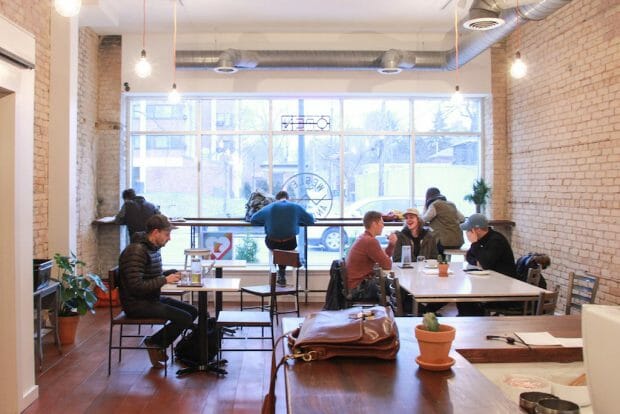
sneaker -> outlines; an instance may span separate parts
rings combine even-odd
[[[282,286],[286,286],[286,278],[284,277],[278,277],[276,283],[277,285]]]

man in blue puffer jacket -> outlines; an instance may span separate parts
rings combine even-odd
[[[146,233],[137,233],[132,243],[124,249],[119,259],[120,287],[120,296],[122,307],[128,317],[139,318],[152,318],[165,319],[170,321],[164,328],[145,340],[145,344],[149,347],[149,357],[154,368],[162,368],[161,361],[165,361],[167,357],[165,350],[185,329],[191,327],[198,314],[196,308],[189,304],[170,298],[160,296],[160,289],[167,283],[176,283],[180,278],[180,274],[175,271],[162,272],[162,263],[160,250],[170,240],[173,227],[164,215],[158,214],[150,217],[146,223]]]

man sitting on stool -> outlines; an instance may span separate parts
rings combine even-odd
[[[251,223],[255,225],[264,225],[266,235],[265,240],[266,246],[271,250],[295,250],[297,246],[296,236],[299,232],[299,225],[310,225],[314,224],[314,217],[299,205],[288,201],[289,197],[287,191],[281,191],[276,194],[276,201],[264,207],[260,210],[252,215],[251,219]],[[286,265],[279,265],[278,273],[277,284],[282,286],[286,285]]]

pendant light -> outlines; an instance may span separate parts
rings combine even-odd
[[[519,1],[517,0],[516,4],[517,26],[517,50],[515,55],[515,59],[512,64],[510,69],[510,73],[512,77],[516,79],[520,79],[524,77],[527,73],[527,66],[521,58],[520,48],[521,46],[521,30],[519,22],[521,15],[519,7]]]
[[[455,91],[452,95],[450,100],[451,104],[455,106],[459,106],[463,104],[464,100],[463,96],[460,91],[459,82],[459,55],[458,16],[458,3],[460,2],[455,2],[454,22],[455,42],[455,53],[456,69],[455,73],[456,81]]]
[[[143,0],[143,20],[142,41],[142,45],[141,56],[139,60],[136,64],[134,68],[136,75],[140,78],[146,78],[150,76],[152,72],[152,68],[151,65],[147,59],[145,47],[146,29],[146,0]]]
[[[176,80],[176,47],[177,25],[177,4],[176,0],[174,1],[173,24],[173,57],[172,61],[173,67],[173,82],[172,89],[168,96],[168,102],[172,104],[177,104],[181,101],[181,97],[177,89]]]
[[[55,0],[54,5],[56,12],[62,16],[67,17],[73,17],[79,14],[81,6],[81,0]]]

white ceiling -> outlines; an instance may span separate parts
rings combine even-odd
[[[177,0],[177,11],[178,33],[280,33],[447,33],[454,27],[454,6],[458,6],[459,17],[465,16],[473,0],[261,0]],[[110,34],[141,33],[143,17],[143,0],[84,0],[80,16],[80,26],[89,26],[99,34],[104,35]],[[168,32],[172,30],[174,0],[147,0],[147,33]]]

